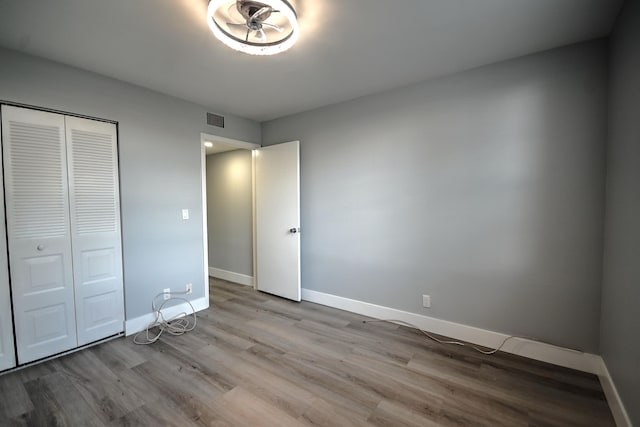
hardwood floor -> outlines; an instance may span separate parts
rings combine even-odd
[[[386,323],[362,323],[365,317],[306,302],[296,303],[259,293],[247,287],[212,279],[211,308],[198,314],[198,328],[184,336],[166,336],[153,346],[134,346],[130,336],[0,377],[0,425],[66,426],[158,426],[162,425],[281,426],[319,425],[330,426],[371,426],[493,425],[522,426],[606,426],[615,425],[596,376],[504,354],[486,356],[465,348],[436,344],[415,330]]]

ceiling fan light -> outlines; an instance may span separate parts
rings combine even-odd
[[[272,8],[273,11],[277,11],[285,17],[291,28],[290,33],[279,41],[273,42],[264,41],[254,42],[238,38],[223,30],[223,23],[216,21],[215,16],[216,13],[221,7],[236,3],[229,0],[210,0],[208,8],[207,19],[208,24],[215,37],[227,46],[235,50],[249,54],[256,55],[274,55],[285,51],[291,48],[297,42],[299,29],[296,12],[288,1],[284,0],[260,0],[260,2]],[[265,31],[261,30],[262,38]]]

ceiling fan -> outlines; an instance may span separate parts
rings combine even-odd
[[[245,20],[245,23],[239,23],[227,22],[227,26],[232,27],[241,27],[246,29],[245,41],[248,41],[250,34],[255,31],[254,37],[261,42],[265,42],[267,37],[263,28],[270,28],[281,33],[284,30],[281,27],[265,22],[273,13],[279,13],[279,10],[274,10],[270,5],[256,1],[250,0],[236,0],[236,8]]]
[[[209,0],[207,15],[208,24],[215,37],[232,49],[254,55],[273,55],[286,51],[295,44],[299,36],[299,28],[296,12],[290,0]]]

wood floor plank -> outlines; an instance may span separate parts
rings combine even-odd
[[[356,390],[353,384],[330,375],[318,366],[311,370],[307,370],[305,366],[299,363],[297,359],[287,359],[288,354],[278,352],[263,346],[255,346],[250,349],[239,354],[240,358],[247,360],[274,374],[283,376],[318,397],[350,413],[354,417],[365,420],[377,403],[374,397],[351,392]]]
[[[249,339],[250,337],[245,338],[235,333],[230,332],[222,328],[220,322],[217,322],[209,318],[199,320],[200,327],[198,329],[207,336],[208,342],[212,345],[218,347],[223,347],[231,352],[245,350],[256,344],[255,340]]]
[[[250,287],[212,279],[210,296],[211,308],[198,313],[198,328],[181,336],[164,335],[153,346],[134,345],[131,337],[122,338],[64,357],[0,376],[0,426],[268,426],[593,426],[614,426],[614,421],[596,376],[499,352],[492,356],[481,354],[468,347],[438,344],[414,329],[387,322],[366,322],[366,317],[307,302],[297,303],[255,291]]]
[[[2,377],[0,381],[0,420],[14,418],[31,411],[35,408],[26,390],[19,372],[15,372]]]
[[[216,403],[217,408],[232,425],[241,426],[256,426],[263,425],[268,426],[291,427],[302,427],[302,423],[277,407],[264,400],[255,394],[247,390],[243,386],[239,386],[224,395],[222,399]]]
[[[152,403],[154,407],[158,405],[163,405],[166,399],[170,399],[186,416],[186,418],[202,425],[208,425],[215,422],[221,424],[221,416],[211,409],[211,403],[223,395],[218,385],[201,378],[188,367],[178,363],[173,359],[155,358],[131,369],[144,378],[149,387],[157,390],[163,396]]]
[[[380,402],[385,400],[389,403],[398,403],[412,412],[419,413],[426,419],[430,420],[436,417],[440,411],[443,399],[448,396],[449,390],[444,386],[435,382],[420,381],[420,379],[414,379],[415,374],[409,375],[411,382],[405,377],[393,375],[390,371],[364,365],[350,358],[343,360],[342,368],[352,377],[354,382],[375,392],[380,398]]]
[[[120,378],[108,368],[93,351],[82,351],[63,357],[59,361],[59,372],[65,375],[65,378],[69,380],[84,398],[87,403],[103,422],[107,424],[142,406],[145,402],[121,383]]]
[[[370,417],[368,421],[374,425],[379,426],[396,426],[419,427],[436,427],[440,425],[435,419],[426,418],[423,413],[419,413],[410,408],[408,408],[401,403],[383,399]]]
[[[98,358],[110,369],[115,372],[123,371],[131,368],[144,362],[148,359],[134,348],[133,348],[124,340],[114,340],[92,348],[88,351],[95,353]]]
[[[295,326],[319,337],[333,341],[337,341],[349,346],[352,352],[360,352],[363,354],[375,355],[385,360],[393,361],[402,366],[406,365],[416,352],[399,346],[392,346],[384,345],[379,338],[371,334],[363,334],[348,328],[336,328],[314,321],[303,319],[295,325]]]
[[[295,318],[298,320],[310,320],[336,328],[343,328],[351,322],[339,316],[335,316],[330,313],[309,309],[309,305],[286,300],[269,300],[263,305],[269,310],[273,312],[287,313],[291,318]]]
[[[351,352],[351,346],[335,340],[325,338],[296,327],[292,324],[279,321],[277,322],[270,322],[263,320],[247,322],[247,326],[258,332],[262,336],[268,336],[272,340],[278,343],[285,352],[305,353],[311,355],[320,355],[332,358],[340,358],[345,356]]]
[[[22,369],[12,374],[18,375],[21,379],[23,383],[41,378],[56,372],[55,363],[42,363],[31,366],[26,369]]]
[[[109,426],[135,427],[158,426],[185,427],[195,427],[199,425],[196,420],[192,420],[178,407],[174,405],[167,405],[166,403],[161,405],[144,405],[116,420],[110,423]]]
[[[25,387],[34,405],[34,410],[28,413],[25,419],[27,425],[40,426],[54,425],[59,426],[104,426],[89,404],[75,388],[68,378],[60,372],[54,373],[25,383]]]
[[[305,425],[328,427],[340,426],[349,427],[370,427],[374,425],[368,421],[359,417],[354,417],[353,413],[347,409],[338,405],[328,402],[321,398],[315,398],[310,406],[299,418]]]
[[[442,381],[454,389],[457,394],[466,393],[465,402],[460,406],[467,411],[474,400],[470,397],[483,395],[491,398],[493,402],[499,402],[512,408],[517,407],[530,413],[539,411],[552,413],[571,414],[570,418],[575,419],[579,425],[591,425],[584,419],[583,406],[579,408],[572,404],[574,396],[558,396],[557,391],[552,387],[546,387],[547,393],[533,393],[528,388],[515,386],[510,382],[491,382],[478,376],[466,376],[454,371],[448,371],[440,365],[415,357],[407,366],[412,370],[423,374],[428,377]],[[604,413],[601,425],[614,425],[610,413]],[[447,400],[452,408],[456,400]],[[598,403],[599,399],[595,399],[591,403]],[[454,420],[460,418],[454,416]],[[592,419],[589,415],[587,418]]]
[[[308,408],[315,397],[312,393],[281,376],[272,373],[255,364],[226,353],[220,352],[211,348],[200,351],[199,356],[208,361],[219,370],[233,376],[235,382],[249,390],[256,395],[292,416],[297,418]]]

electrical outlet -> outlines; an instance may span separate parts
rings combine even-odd
[[[191,294],[193,292],[192,285],[193,287],[192,283],[187,283],[186,286],[186,292],[187,294]]]
[[[429,295],[424,295],[422,296],[423,300],[423,307],[428,308],[432,307],[431,306],[431,302],[430,297]]]
[[[170,288],[166,288],[164,289],[163,290],[164,293],[163,298],[164,300],[168,300],[170,298],[170,294],[169,293],[171,292]]]

